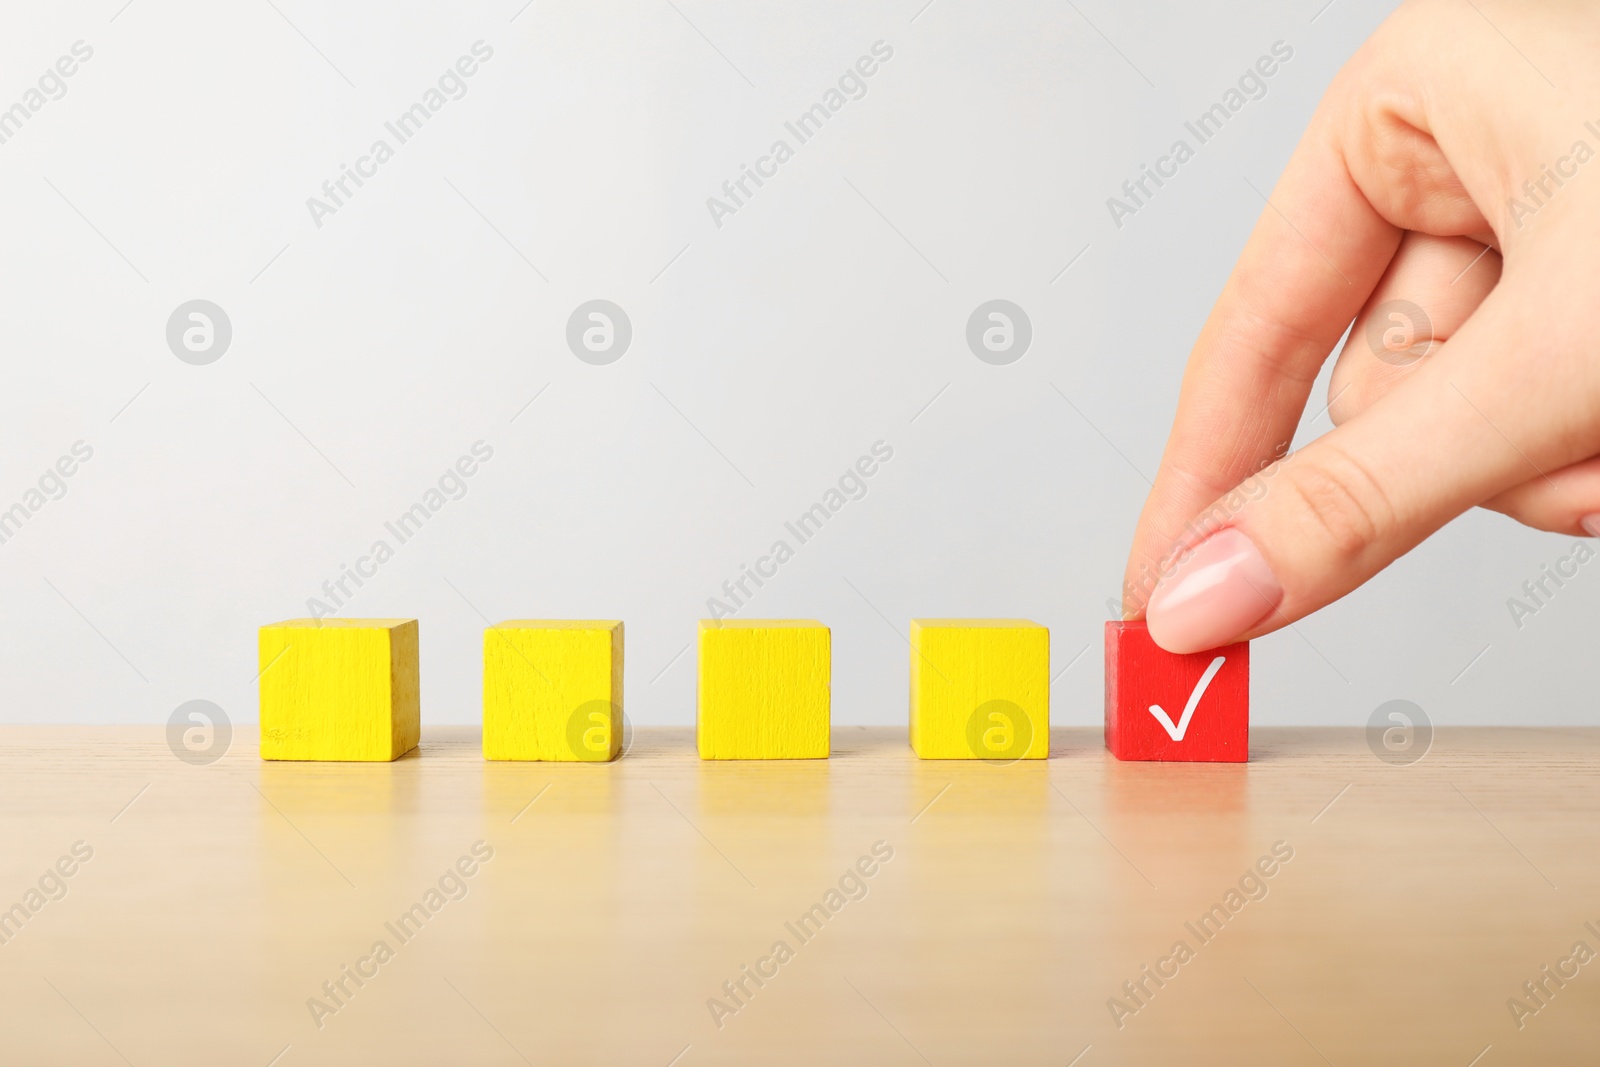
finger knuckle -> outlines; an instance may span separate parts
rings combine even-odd
[[[1364,555],[1386,530],[1393,528],[1394,510],[1380,481],[1366,465],[1345,451],[1329,445],[1314,461],[1297,465],[1289,482],[1290,490],[1307,526],[1318,534],[1339,562],[1351,562]]]

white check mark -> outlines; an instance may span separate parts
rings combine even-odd
[[[1212,661],[1201,677],[1196,687],[1190,696],[1178,723],[1174,725],[1169,715],[1158,705],[1151,705],[1149,709],[1151,713],[1163,727],[1174,742],[1181,742],[1184,738],[1188,727],[1199,702],[1213,679],[1225,662],[1225,657],[1219,656]]]

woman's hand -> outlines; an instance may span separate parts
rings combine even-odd
[[[1194,652],[1271,632],[1345,595],[1469,507],[1487,506],[1545,531],[1600,535],[1600,5],[1590,0],[1416,0],[1397,11],[1341,72],[1323,99],[1196,344],[1186,369],[1175,424],[1137,530],[1125,578],[1125,616],[1147,616],[1152,638],[1169,652]],[[1332,375],[1329,408],[1335,430],[1284,457],[1320,368],[1353,319],[1354,327]]]

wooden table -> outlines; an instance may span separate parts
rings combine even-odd
[[[1052,760],[1010,765],[915,760],[901,730],[838,728],[828,762],[700,763],[689,730],[641,730],[628,757],[611,765],[485,764],[475,729],[429,728],[419,752],[393,765],[259,763],[251,728],[216,763],[198,767],[176,759],[161,728],[7,728],[0,732],[0,908],[45,884],[25,920],[12,911],[0,950],[1,1060],[29,1064],[712,1064],[1432,1064],[1593,1063],[1600,1059],[1600,960],[1582,967],[1519,1027],[1506,1003],[1569,955],[1579,940],[1600,951],[1600,730],[1443,729],[1421,762],[1399,767],[1376,759],[1359,730],[1258,730],[1251,765],[1118,764],[1101,750],[1098,731],[1055,730]],[[1220,903],[1219,931],[1203,941],[1198,921]]]

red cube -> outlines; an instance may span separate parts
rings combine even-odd
[[[1106,626],[1105,665],[1105,744],[1116,758],[1126,761],[1244,762],[1248,761],[1249,711],[1249,644],[1243,641],[1205,652],[1183,655],[1165,652],[1151,640],[1145,622],[1109,621]]]

